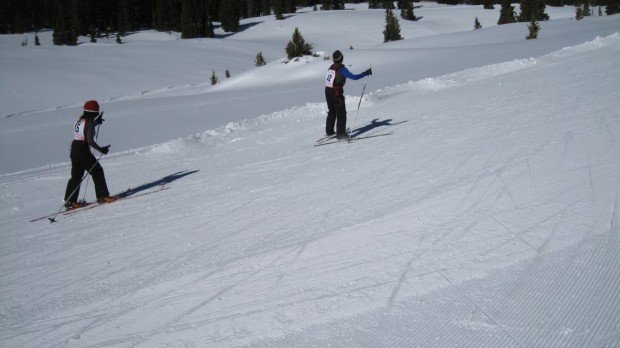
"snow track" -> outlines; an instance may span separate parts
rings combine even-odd
[[[616,292],[620,276],[617,265],[620,260],[620,255],[617,243],[610,243],[607,235],[586,238],[578,245],[503,269],[493,272],[483,279],[470,281],[451,287],[446,287],[409,299],[395,302],[394,306],[322,325],[317,325],[300,332],[278,339],[271,339],[251,344],[256,347],[309,346],[328,346],[336,341],[340,347],[415,346],[433,347],[460,346],[525,347],[529,346],[560,347],[565,346],[596,347],[617,345],[619,327],[617,316],[619,303]]]
[[[618,183],[620,124],[618,96],[620,36],[616,34],[542,57],[490,65],[384,89],[371,95],[360,112],[359,125],[373,132],[386,130],[394,134],[362,142],[314,148],[313,141],[323,130],[323,104],[307,104],[109,159],[102,163],[112,188],[132,187],[137,183],[166,181],[172,189],[150,196],[93,209],[52,224],[30,224],[28,218],[55,207],[66,182],[58,167],[24,174],[22,179],[12,175],[0,176],[1,257],[0,262],[0,341],[7,346],[216,346],[337,346],[341,347],[468,346],[520,347],[527,346],[618,346],[620,328],[620,243],[618,227]],[[28,197],[44,197],[28,205]]]

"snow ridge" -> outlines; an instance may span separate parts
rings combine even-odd
[[[415,90],[436,92],[445,89],[459,86],[518,71],[529,68],[542,63],[551,63],[559,59],[566,58],[575,54],[599,49],[608,45],[609,43],[620,39],[620,33],[615,33],[605,37],[598,36],[593,40],[577,45],[568,47],[537,58],[522,59],[518,59],[501,63],[487,65],[480,67],[467,69],[457,72],[444,75],[437,77],[431,77],[416,81],[410,81],[406,83],[380,89],[369,95],[370,99],[374,98],[380,100],[407,91]]]

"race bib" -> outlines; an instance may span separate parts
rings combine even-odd
[[[329,69],[325,79],[325,85],[330,88],[333,88],[333,84],[336,77],[336,71],[331,69]]]
[[[86,121],[82,119],[83,120],[78,121],[74,126],[73,139],[76,140],[81,141],[85,141],[84,130]]]

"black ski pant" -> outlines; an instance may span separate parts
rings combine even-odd
[[[88,147],[88,145],[77,144],[73,143],[71,151],[71,160],[72,166],[71,173],[71,177],[67,184],[65,195],[65,202],[77,202],[82,179],[85,172],[90,170],[90,174],[93,179],[97,199],[110,195],[107,186],[103,169]]]
[[[332,88],[326,87],[325,92],[328,109],[328,113],[326,121],[326,134],[330,135],[334,134],[334,126],[336,123],[336,133],[342,135],[346,135],[346,111],[345,100],[342,88]]]

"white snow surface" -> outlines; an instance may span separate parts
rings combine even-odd
[[[242,32],[213,39],[177,40],[175,34],[141,32],[128,36],[122,46],[105,39],[71,48],[50,46],[51,33],[42,33],[43,47],[18,46],[24,35],[0,35],[0,174],[0,345],[4,347],[152,347],[156,346],[251,347],[615,347],[620,346],[620,90],[620,16],[573,19],[574,7],[547,8],[553,20],[542,23],[538,40],[527,40],[525,23],[495,26],[499,10],[485,11],[479,6],[446,6],[426,3],[415,12],[422,20],[401,23],[405,40],[384,45],[381,35],[385,12],[349,5],[350,11],[314,12],[307,8],[281,22],[269,17],[245,20]],[[111,192],[132,188],[142,195],[165,183],[165,190],[58,217],[56,223],[30,220],[59,210],[70,171],[67,144],[83,101],[100,99],[106,120],[97,138],[100,144],[112,143],[112,152],[101,160]],[[374,77],[346,83],[348,125],[367,139],[314,146],[323,133],[326,113],[322,81],[329,63],[320,56],[283,63],[283,47],[296,26],[320,53],[341,49],[352,72],[360,72],[372,64]],[[255,69],[252,58],[261,50],[270,64]],[[212,88],[207,81],[213,68],[224,82]],[[92,181],[83,187],[81,197],[93,201]],[[485,28],[471,31],[476,15]],[[367,91],[356,112],[363,84]],[[226,67],[234,76],[224,81]]]

